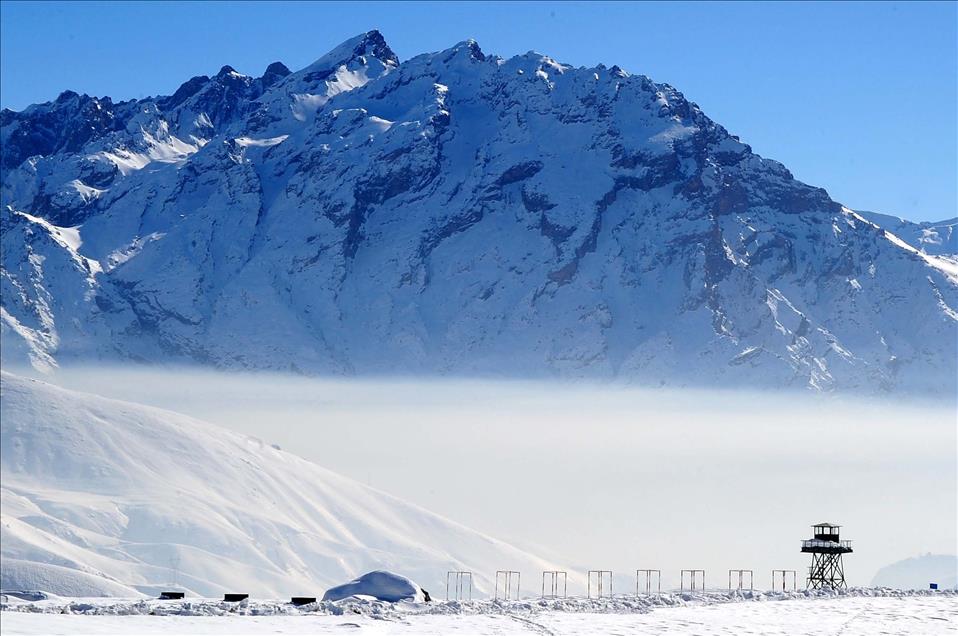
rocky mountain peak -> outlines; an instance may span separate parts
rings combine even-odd
[[[367,55],[371,54],[380,60],[391,65],[398,66],[399,62],[398,56],[394,53],[387,43],[380,31],[373,29],[360,36],[361,38],[354,49],[354,55]]]
[[[271,86],[283,78],[291,74],[291,72],[286,65],[278,61],[270,64],[266,69],[260,80],[265,88]]]
[[[376,30],[372,30],[347,40],[331,50],[304,69],[305,72],[314,72],[324,70],[333,70],[341,66],[348,66],[354,63],[365,66],[374,59],[384,66],[395,67],[399,65],[398,58],[388,45],[380,32]]]

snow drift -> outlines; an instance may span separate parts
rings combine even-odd
[[[70,596],[154,594],[175,584],[191,593],[206,596],[238,591],[269,598],[317,593],[363,572],[381,568],[399,572],[438,589],[447,570],[475,570],[477,589],[490,589],[488,576],[504,567],[534,571],[555,567],[541,559],[393,497],[343,477],[266,443],[174,413],[66,390],[3,372],[0,388],[0,421],[2,425],[2,586],[6,589],[39,589]]]
[[[430,595],[417,584],[406,577],[385,571],[375,571],[367,573],[348,583],[331,588],[322,597],[322,601],[338,601],[353,596],[367,596],[387,602],[397,602],[403,600],[408,600],[418,602],[424,602],[431,599]]]

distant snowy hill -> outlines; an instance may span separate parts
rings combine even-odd
[[[400,62],[378,32],[372,31],[350,40],[296,73],[277,63],[255,78],[225,67],[214,76],[193,77],[170,96],[122,102],[65,92],[55,101],[0,115],[2,150],[2,337],[4,360],[48,368],[75,361],[126,360],[342,374],[389,373],[611,378],[650,385],[765,386],[841,390],[953,393],[958,371],[958,264],[927,241],[897,235],[831,200],[824,190],[798,182],[782,164],[758,156],[672,87],[615,67],[573,68],[534,52],[506,59],[485,54],[474,40]]]
[[[322,596],[323,591],[369,570],[383,568],[406,574],[442,599],[446,570],[474,570],[478,592],[490,590],[496,569],[511,568],[533,573],[556,566],[398,499],[338,475],[263,442],[170,412],[70,391],[3,372],[0,387],[0,425],[2,429],[2,521],[0,525],[2,589],[39,589],[68,596],[152,594],[177,582],[185,590],[208,596],[230,591],[275,598],[292,595]]]
[[[879,570],[872,582],[872,586],[905,589],[928,589],[930,583],[937,583],[940,589],[958,589],[958,558],[954,555],[939,555],[927,554],[922,556],[906,559],[889,565]]]

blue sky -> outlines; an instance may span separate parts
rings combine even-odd
[[[214,73],[226,63],[247,74],[260,74],[271,61],[279,60],[296,70],[352,35],[378,27],[402,60],[422,52],[440,50],[471,36],[487,53],[508,56],[534,49],[572,65],[614,64],[676,86],[710,115],[764,155],[781,161],[803,181],[826,188],[833,197],[851,207],[887,212],[922,221],[956,215],[958,195],[958,6],[954,3],[614,3],[410,3],[47,3],[3,2],[0,6],[0,105],[15,109],[54,98],[64,89],[121,99],[171,93],[190,76]]]

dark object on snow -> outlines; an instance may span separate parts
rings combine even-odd
[[[929,589],[932,590],[938,590],[939,588],[937,583],[930,583],[929,585]]]
[[[226,602],[239,602],[245,600],[249,598],[249,594],[233,593],[224,594],[223,600]]]
[[[159,600],[179,600],[185,598],[185,592],[165,591],[160,593]]]
[[[420,588],[424,596],[424,601],[427,602],[431,602],[431,597],[429,593],[424,589]]]
[[[829,523],[820,523],[813,526],[813,539],[802,541],[801,552],[812,554],[812,562],[807,581],[807,588],[816,589],[828,588],[833,589],[846,589],[842,558],[843,554],[853,552],[851,541],[841,540],[839,534],[840,526]]]
[[[310,604],[316,602],[316,597],[291,597],[291,603],[295,606],[300,606]]]

